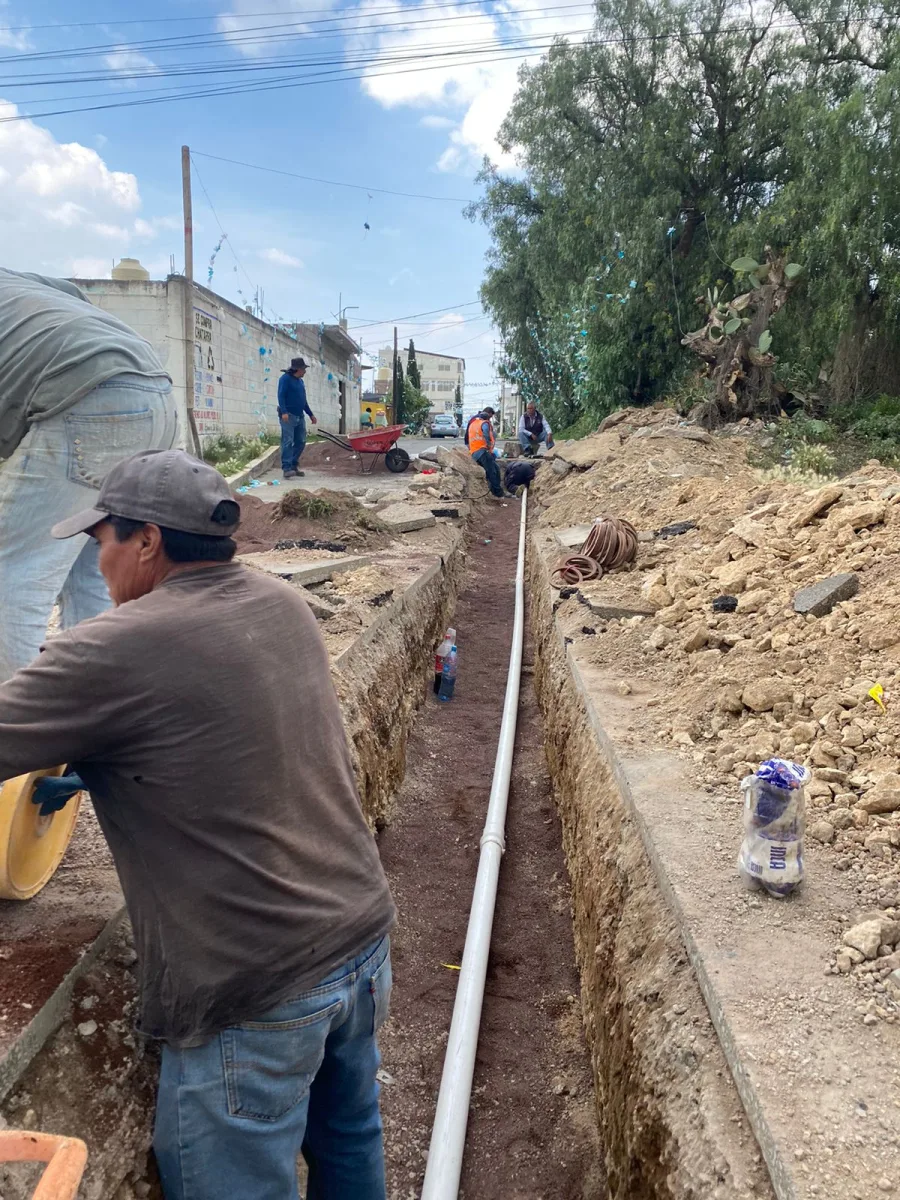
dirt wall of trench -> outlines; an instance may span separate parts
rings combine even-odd
[[[632,817],[615,766],[602,745],[553,620],[553,593],[540,553],[532,545],[529,557],[536,686],[545,721],[545,748],[562,821],[565,852],[572,883],[575,942],[582,983],[582,1010],[592,1063],[602,1141],[606,1148],[610,1200],[769,1200],[774,1194],[671,912],[663,898]]]
[[[152,1163],[148,1161],[158,1067],[156,1053],[133,1037],[136,961],[126,920],[92,968],[77,979],[68,1016],[27,1066],[0,1106],[0,1128],[28,1128],[80,1137],[89,1145],[89,1161],[79,1195],[80,1200],[162,1200]],[[433,663],[433,647],[454,605],[465,564],[462,531],[442,559],[427,568],[334,663],[334,680],[341,703],[365,813],[373,828],[390,820],[390,799],[404,776],[409,729]],[[0,1200],[31,1200],[39,1170],[35,1167],[0,1167]]]
[[[414,716],[423,699],[423,688],[427,677],[433,677],[434,647],[448,624],[459,590],[465,563],[464,543],[461,530],[458,538],[442,558],[420,576],[396,603],[385,609],[380,618],[335,660],[333,675],[343,713],[364,811],[373,828],[380,829],[390,821],[392,800],[405,775],[407,743]]]

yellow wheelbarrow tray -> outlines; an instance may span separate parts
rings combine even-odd
[[[77,794],[60,810],[45,817],[40,816],[39,807],[32,803],[33,788],[39,778],[50,775],[61,776],[66,768],[62,767],[34,772],[8,780],[0,786],[0,899],[26,900],[37,894],[52,877],[64,855],[71,839],[84,793]]]

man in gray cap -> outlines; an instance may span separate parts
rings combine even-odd
[[[0,600],[0,682],[33,659],[44,639],[53,607],[58,601],[64,630],[109,608],[109,596],[97,566],[97,544],[55,541],[47,536],[50,525],[84,508],[112,466],[141,449],[168,449],[177,443],[177,421],[170,380],[153,347],[124,323],[95,305],[70,281],[0,269]]]
[[[58,539],[88,533],[99,545],[99,564],[116,607],[52,639],[37,659],[0,687],[0,780],[65,762],[70,774],[36,788],[42,814],[58,810],[82,785],[88,789],[117,867],[132,921],[140,975],[140,1029],[164,1043],[154,1145],[167,1200],[288,1200],[297,1196],[296,1160],[301,1150],[309,1165],[309,1196],[385,1200],[385,1182],[376,1077],[379,1061],[375,1037],[387,1014],[391,981],[388,935],[395,913],[376,847],[362,813],[325,646],[307,604],[287,583],[232,563],[240,510],[219,472],[179,451],[136,454],[109,472],[93,507],[53,528]]]

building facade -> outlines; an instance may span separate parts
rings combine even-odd
[[[120,318],[153,345],[172,380],[181,411],[183,436],[187,430],[186,412],[189,402],[200,439],[205,443],[225,434],[255,435],[278,432],[277,387],[282,372],[294,357],[303,357],[309,366],[305,380],[310,406],[325,430],[342,433],[358,428],[360,385],[359,348],[342,325],[308,324],[271,325],[195,282],[189,299],[193,309],[193,344],[186,348],[184,329],[185,278],[174,274],[165,280],[133,279],[73,279],[94,304]],[[193,356],[193,393],[187,397],[185,350]]]
[[[465,359],[422,350],[416,347],[416,358],[423,392],[429,401],[431,414],[446,413],[461,414],[465,396]],[[382,396],[390,395],[393,366],[393,349],[389,346],[379,351],[375,382],[375,391]],[[408,373],[408,347],[398,349],[405,375]],[[461,398],[457,403],[457,387]]]
[[[502,434],[508,437],[515,437],[519,419],[523,410],[522,399],[519,393],[518,386],[505,380],[501,380],[498,409]]]

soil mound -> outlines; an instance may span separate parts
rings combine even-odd
[[[274,549],[277,543],[288,541],[325,541],[342,544],[352,549],[366,548],[381,549],[389,543],[390,537],[378,528],[377,519],[348,493],[321,489],[317,491],[291,489],[275,504],[265,502],[250,494],[234,496],[241,508],[241,524],[235,536],[240,554]]]

